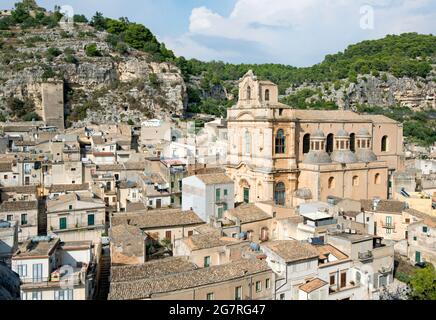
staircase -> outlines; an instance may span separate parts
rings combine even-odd
[[[99,267],[99,271],[98,288],[96,296],[96,300],[107,300],[109,292],[110,286],[110,270],[111,266],[110,249],[108,246],[102,248],[102,254],[100,263]]]
[[[38,199],[38,234],[39,236],[43,236],[47,235],[47,221],[46,202],[46,197],[43,197]]]

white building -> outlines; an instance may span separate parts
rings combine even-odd
[[[182,210],[193,210],[203,221],[208,222],[223,218],[226,211],[234,208],[234,181],[221,172],[216,174],[208,174],[192,176],[186,178],[182,180]]]
[[[0,261],[10,266],[11,260],[13,254],[16,250],[18,246],[18,223],[11,221],[6,221],[0,220]]]
[[[56,239],[49,237],[36,237],[27,241],[19,247],[12,259],[12,270],[16,272],[20,277],[22,283],[21,288],[21,300],[84,300],[91,299],[94,293],[95,283],[94,273],[95,269],[95,263],[92,244],[90,241],[76,242],[60,242],[60,239]]]

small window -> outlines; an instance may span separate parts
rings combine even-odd
[[[330,285],[335,285],[336,283],[336,278],[334,274],[331,274],[330,277]]]
[[[205,258],[204,256],[204,268],[206,268],[210,267],[211,262],[211,258],[210,256],[206,256]]]
[[[256,292],[261,292],[262,290],[262,283],[261,281],[257,281],[256,284]]]
[[[271,283],[270,279],[266,279],[265,283],[265,287],[266,289],[270,289]]]
[[[354,187],[355,186],[359,186],[359,178],[358,176],[354,176],[353,179],[352,183]]]
[[[303,154],[306,154],[310,152],[310,136],[311,138],[310,134],[306,134],[305,136],[304,134],[303,141]]]
[[[270,99],[270,91],[271,90],[267,89],[265,91],[265,101],[269,101]]]
[[[224,189],[224,196],[228,196],[228,190],[226,189]]]
[[[382,138],[381,145],[381,151],[384,152],[388,152],[389,147],[389,143],[388,138],[389,137],[385,136]]]
[[[21,214],[21,225],[26,225],[28,224],[28,220],[27,219],[28,215],[26,214]]]
[[[73,206],[71,205],[69,205],[69,210],[72,210],[73,208]]]
[[[380,185],[381,183],[381,175],[378,173],[377,173],[374,178],[374,184],[376,185]]]
[[[221,197],[221,189],[219,188],[217,189],[216,190],[216,201],[220,201]]]
[[[4,179],[7,180],[8,179],[8,175],[4,175]]]
[[[328,189],[334,189],[335,187],[335,179],[334,177],[330,177],[328,181]]]
[[[72,172],[76,171],[76,168],[71,168],[71,171],[74,171]]]
[[[188,231],[188,237],[194,236],[193,235],[193,231]]]
[[[172,236],[172,232],[170,231],[166,231],[165,235],[165,239],[168,240],[170,240],[171,242]]]
[[[417,237],[415,235],[413,238],[414,241],[417,241]]]
[[[280,300],[283,301],[285,300],[285,294],[283,293],[281,294],[280,295]]]
[[[214,293],[207,293],[207,297],[206,298],[208,301],[213,300],[214,300]]]
[[[7,215],[7,221],[12,221],[13,219],[13,215]]]
[[[422,228],[423,232],[423,233],[427,233],[428,231],[428,227],[427,226],[423,226],[423,230]]]
[[[285,144],[286,144],[284,131],[281,129],[277,131],[275,142],[275,153],[278,154],[284,154],[285,152]]]
[[[67,229],[67,218],[63,217],[64,218],[60,218],[59,221],[59,228],[60,230],[64,230]]]
[[[239,286],[235,288],[235,300],[242,300],[242,288],[243,287]]]
[[[88,217],[88,226],[94,226],[95,224],[95,215],[93,214],[89,214]]]

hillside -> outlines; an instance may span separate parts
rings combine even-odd
[[[120,39],[114,39],[113,35],[93,24],[99,16],[88,25],[83,16],[76,16],[74,26],[70,27],[61,26],[59,22],[62,16],[56,11],[51,13],[39,8],[25,6],[22,2],[11,15],[0,19],[0,47],[0,117],[4,120],[30,120],[39,118],[34,112],[42,102],[40,92],[41,82],[63,80],[65,84],[66,118],[69,124],[80,125],[80,121],[91,122],[118,121],[137,122],[143,117],[169,117],[183,114],[186,102],[186,88],[180,71],[175,65],[158,58],[155,52],[147,52],[133,48]],[[141,33],[150,32],[142,27],[132,38],[140,38]],[[157,40],[153,37],[143,39],[143,43],[152,43]]]
[[[52,13],[37,6],[34,0],[24,0],[8,15],[0,15],[0,120],[31,120],[37,117],[34,111],[41,103],[40,82],[61,79],[65,82],[66,117],[69,124],[79,126],[83,122],[123,121],[134,123],[139,121],[141,117],[159,117],[168,118],[188,112],[192,114],[201,113],[225,117],[227,109],[237,102],[237,80],[250,68],[262,79],[268,79],[278,84],[282,101],[295,108],[310,109],[348,109],[371,114],[384,114],[404,122],[406,138],[426,146],[436,141],[435,99],[436,85],[436,36],[409,33],[355,44],[336,54],[329,55],[320,63],[311,67],[303,68],[277,64],[231,64],[217,61],[207,62],[176,56],[143,25],[131,22],[127,18],[113,19],[107,18],[98,12],[90,19],[82,15],[75,15],[73,28],[67,28],[59,23],[62,17],[57,7]]]

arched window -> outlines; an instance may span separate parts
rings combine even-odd
[[[245,133],[245,153],[247,154],[251,154],[251,136],[249,132],[247,130]]]
[[[281,129],[280,128],[277,132],[275,142],[275,153],[278,154],[284,154],[285,152],[285,150],[286,144],[284,131]]]
[[[352,185],[355,186],[359,186],[359,178],[358,176],[354,176],[352,181]]]
[[[355,134],[353,133],[351,134],[350,135],[350,150],[353,152],[357,151],[356,150],[356,146],[355,148],[356,141]]]
[[[333,152],[334,148],[334,136],[333,134],[329,134],[327,137],[327,139],[326,152],[331,153]]]
[[[380,185],[381,183],[381,175],[378,173],[377,173],[374,178],[374,184],[376,185]]]
[[[334,189],[335,187],[335,179],[334,177],[330,177],[328,181],[328,189]]]
[[[275,204],[277,205],[284,206],[285,204],[285,198],[286,188],[284,183],[280,182],[275,187]]]
[[[271,90],[267,89],[265,91],[265,101],[270,101],[270,91]]]
[[[249,85],[246,90],[246,96],[247,100],[251,100],[251,88]]]
[[[389,147],[388,142],[389,144],[388,138],[389,137],[385,136],[382,138],[381,145],[381,151],[383,152],[387,152]]]
[[[306,154],[310,152],[310,141],[311,137],[310,134],[306,134],[305,136],[304,134],[303,141],[303,154]]]

